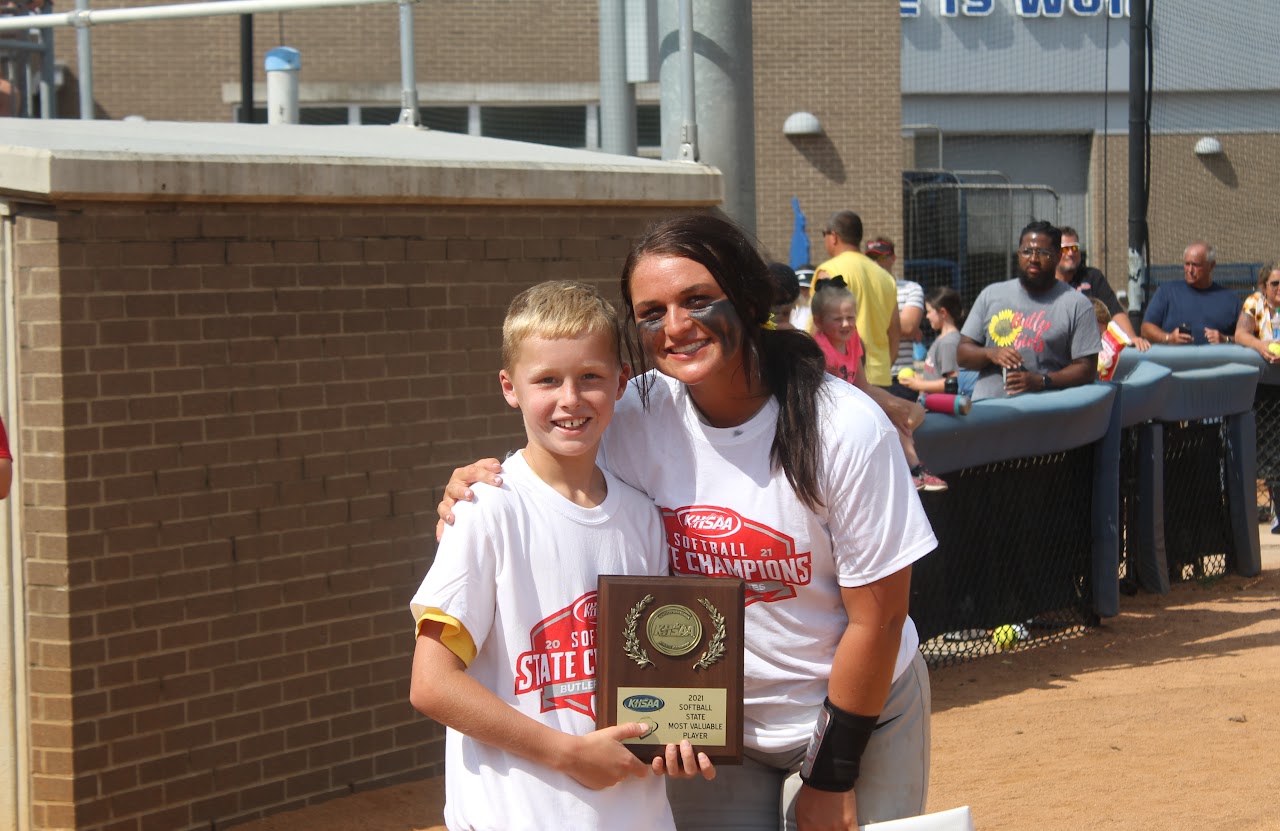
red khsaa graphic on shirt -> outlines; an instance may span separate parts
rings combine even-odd
[[[571,605],[552,614],[535,626],[530,633],[531,649],[517,657],[514,692],[517,696],[535,691],[540,692],[540,713],[555,709],[567,709],[579,712],[594,719],[593,699],[595,688],[595,643],[597,612],[597,593],[591,590],[574,601]]]
[[[676,509],[661,508],[673,572],[677,574],[744,578],[746,582],[746,606],[756,602],[775,602],[796,596],[795,585],[808,585],[811,575],[811,552],[796,553],[794,538],[764,525],[744,518],[733,510],[716,506],[689,506]]]

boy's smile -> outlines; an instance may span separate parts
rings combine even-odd
[[[612,416],[615,402],[622,397],[628,375],[619,364],[613,342],[604,333],[588,333],[568,338],[527,337],[520,345],[512,370],[499,373],[503,394],[510,405],[521,410],[529,443],[525,453],[530,466],[539,473],[540,461],[553,461],[559,466],[578,457],[593,467],[598,445]]]

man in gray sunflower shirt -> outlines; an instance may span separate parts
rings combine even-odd
[[[1061,231],[1046,221],[1035,221],[1023,228],[1017,254],[1019,278],[990,285],[980,293],[962,328],[956,359],[960,367],[980,371],[972,399],[1002,398],[1026,392],[1042,392],[1092,383],[1096,379],[1097,358],[1101,345],[1093,304],[1082,294],[1056,278],[1056,269],[1061,253]]]

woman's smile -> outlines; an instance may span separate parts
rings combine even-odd
[[[740,365],[741,322],[732,305],[712,275],[700,263],[680,257],[650,256],[641,259],[635,268],[630,283],[636,325],[645,349],[658,371],[693,386]]]

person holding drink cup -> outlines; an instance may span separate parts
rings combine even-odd
[[[980,371],[973,395],[974,401],[1079,386],[1096,380],[1096,363],[1101,344],[1092,303],[1082,294],[1056,278],[1056,269],[1061,250],[1061,231],[1046,221],[1035,221],[1023,228],[1017,253],[1019,278],[990,285],[979,294],[962,328],[956,359],[961,368]]]
[[[1163,283],[1152,297],[1144,316],[1140,333],[1153,344],[1181,345],[1192,344],[1231,344],[1241,308],[1238,296],[1226,287],[1213,282],[1212,276],[1216,261],[1216,252],[1212,246],[1204,242],[1194,242],[1186,247],[1183,258],[1184,281]]]

